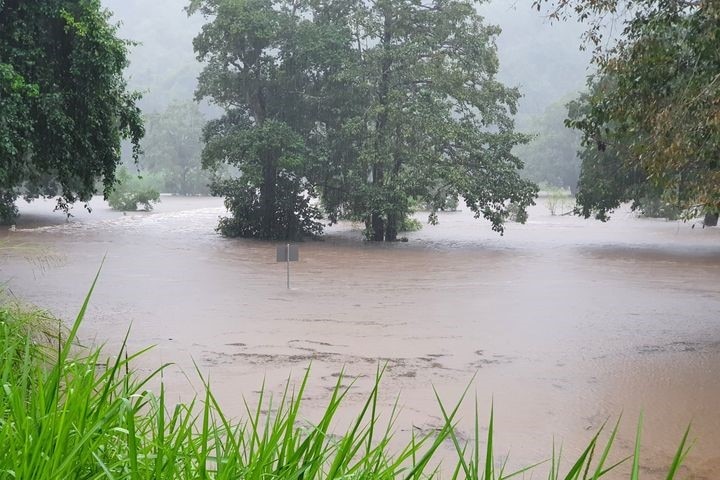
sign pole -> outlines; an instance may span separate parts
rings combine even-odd
[[[278,244],[276,247],[276,262],[286,262],[286,281],[287,289],[290,290],[290,262],[299,261],[299,251],[298,246],[290,243],[284,244]]]
[[[286,251],[287,263],[286,261],[287,267],[287,289],[290,289],[290,245],[289,242],[286,246]]]

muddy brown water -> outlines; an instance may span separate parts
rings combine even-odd
[[[157,346],[137,362],[136,369],[147,373],[163,362],[174,362],[164,377],[173,399],[191,399],[198,384],[192,361],[208,376],[224,409],[233,416],[243,415],[242,396],[253,399],[264,379],[269,390],[280,392],[289,375],[296,382],[312,360],[311,386],[306,396],[305,415],[312,420],[327,402],[328,392],[342,369],[358,380],[348,399],[347,416],[357,411],[379,364],[388,363],[380,399],[387,414],[398,393],[403,410],[397,424],[397,437],[409,439],[411,429],[425,432],[442,424],[431,386],[449,403],[455,402],[471,380],[483,420],[494,402],[499,453],[510,453],[510,466],[520,466],[548,458],[554,442],[564,445],[566,458],[576,455],[604,421],[624,415],[616,459],[631,448],[637,416],[644,411],[643,478],[661,478],[687,425],[691,422],[694,444],[683,478],[720,479],[720,230],[680,223],[636,218],[629,211],[618,212],[608,224],[549,214],[541,199],[525,225],[510,224],[502,238],[466,211],[440,214],[440,224],[409,234],[409,242],[389,245],[367,244],[350,223],[331,227],[324,240],[300,245],[301,262],[292,265],[292,290],[285,289],[285,266],[275,262],[274,244],[221,238],[212,230],[224,210],[220,199],[165,197],[153,213],[122,214],[110,211],[100,198],[93,201],[92,215],[77,209],[69,222],[46,201],[20,206],[23,214],[14,231],[0,232],[5,247],[0,272],[10,292],[70,320],[75,315],[103,256],[108,255],[81,334],[85,342],[104,343],[115,349],[130,325],[133,351],[152,344]],[[472,436],[473,398],[461,410],[460,431]],[[542,479],[542,467],[533,476]]]

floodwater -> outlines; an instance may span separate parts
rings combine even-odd
[[[494,402],[498,452],[510,454],[510,465],[520,466],[548,458],[554,442],[563,445],[566,459],[578,454],[602,423],[623,416],[617,459],[631,448],[637,418],[644,412],[643,478],[661,478],[689,422],[695,444],[683,472],[688,479],[720,479],[720,229],[639,218],[622,210],[607,224],[568,216],[550,216],[540,198],[526,225],[509,224],[502,238],[467,212],[441,213],[440,224],[409,234],[409,242],[380,246],[363,242],[351,224],[330,227],[324,240],[300,244],[300,262],[291,265],[292,290],[286,290],[285,264],[276,264],[274,244],[220,238],[213,229],[224,210],[220,199],[164,197],[153,213],[122,214],[110,211],[100,199],[94,199],[92,215],[76,207],[76,217],[67,222],[47,201],[24,205],[16,230],[0,232],[6,247],[0,271],[11,293],[72,320],[104,255],[106,259],[82,333],[82,340],[116,346],[131,325],[131,349],[157,345],[137,362],[137,370],[150,371],[163,362],[174,362],[164,376],[172,397],[189,400],[197,384],[192,361],[210,378],[221,403],[230,415],[242,415],[242,397],[253,398],[264,379],[270,391],[280,391],[289,374],[296,382],[312,360],[311,386],[306,397],[306,415],[311,418],[321,409],[341,369],[358,380],[348,400],[351,413],[357,411],[379,364],[388,364],[380,398],[387,414],[398,393],[403,410],[397,425],[397,437],[409,439],[411,429],[426,431],[442,424],[432,386],[451,404],[472,381],[470,397],[461,411],[460,427],[470,437],[475,391],[482,419],[487,417]]]

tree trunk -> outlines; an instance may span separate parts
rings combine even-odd
[[[703,225],[706,226],[711,227],[715,227],[718,225],[718,221],[720,216],[718,213],[707,213],[703,221]]]
[[[372,231],[371,240],[376,241],[383,241],[385,236],[385,223],[381,213],[375,206],[376,210],[372,212],[370,224]],[[384,174],[382,165],[377,164],[373,168],[373,184],[380,188],[382,188]]]
[[[286,221],[287,225],[285,239],[288,241],[292,241],[299,239],[299,235],[296,239],[296,236],[299,230],[297,226],[298,219],[290,209],[287,213],[287,217]]]
[[[383,241],[385,236],[384,229],[384,220],[380,213],[374,212],[371,215],[371,225],[372,231],[371,240],[376,241]]]
[[[387,215],[387,223],[385,241],[392,242],[397,241],[399,227],[403,216],[393,209]],[[397,179],[400,174],[402,163],[402,156],[396,152],[394,156],[395,160],[394,166],[392,172],[392,178],[393,180]],[[401,137],[400,127],[398,124],[395,134],[398,139]]]
[[[265,152],[262,156],[263,171],[262,169],[263,179],[260,188],[260,223],[261,227],[260,238],[271,239],[275,221],[274,214],[276,199],[276,185],[277,169],[275,164],[275,160],[270,152]],[[259,127],[264,124],[266,116],[266,105],[262,87],[258,87],[256,91],[250,96],[249,100],[255,121]]]
[[[397,214],[393,212],[388,214],[387,224],[386,228],[385,237],[385,241],[392,242],[397,241],[398,229],[398,218]]]
[[[375,136],[375,150],[377,155],[384,149],[386,143],[383,140],[388,119],[387,106],[387,98],[389,90],[390,69],[392,65],[392,59],[386,50],[382,65],[382,71],[377,93],[378,101],[380,108],[376,121]],[[370,222],[372,230],[371,240],[376,241],[384,241],[386,237],[385,230],[385,223],[381,213],[376,205],[374,212],[372,212]],[[388,9],[383,9],[384,19],[384,26],[383,37],[381,41],[385,49],[388,49],[392,40],[392,28],[391,13]],[[373,166],[372,177],[372,182],[378,190],[382,189],[384,180],[384,172],[383,165],[379,163]]]
[[[263,165],[263,182],[261,188],[261,196],[260,200],[261,206],[262,238],[272,238],[272,234],[274,222],[274,214],[276,191],[275,187],[276,173],[276,169],[271,159],[266,158]]]

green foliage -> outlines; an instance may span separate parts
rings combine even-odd
[[[579,153],[582,163],[581,173],[578,186],[576,213],[587,218],[593,216],[602,221],[608,221],[611,212],[625,202],[630,202],[632,208],[649,217],[678,218],[682,212],[675,198],[647,179],[647,173],[640,165],[626,160],[632,155],[628,146],[622,143],[599,144],[585,141]],[[588,95],[582,95],[579,99],[569,104],[570,124],[579,118],[584,118],[589,108]]]
[[[519,93],[495,80],[498,64],[493,41],[499,30],[484,24],[471,1],[455,0],[433,9],[411,2],[391,0],[371,4],[346,0],[327,2],[291,2],[284,0],[194,0],[188,11],[201,13],[211,20],[195,40],[196,53],[207,65],[199,79],[198,98],[208,97],[227,110],[224,118],[207,127],[203,160],[206,167],[226,162],[241,170],[244,180],[234,184],[241,187],[230,204],[242,203],[244,212],[259,209],[253,217],[262,228],[232,230],[271,239],[284,229],[272,226],[276,219],[292,214],[277,197],[281,175],[297,179],[290,197],[320,195],[331,222],[343,216],[365,221],[368,239],[393,241],[411,210],[411,198],[431,205],[431,218],[451,200],[462,197],[471,210],[491,221],[493,229],[500,231],[509,214],[507,206],[512,201],[522,210],[533,202],[536,187],[518,176],[522,164],[510,151],[527,137],[514,132],[512,119]],[[296,225],[317,225],[314,215],[299,219]],[[311,233],[299,230],[293,236]]]
[[[675,205],[663,199],[661,192],[650,192],[633,203],[633,208],[640,210],[643,216],[654,218],[664,218],[670,220],[676,220],[687,214],[682,211]]]
[[[210,169],[228,163],[240,172],[239,179],[215,182],[212,191],[227,196],[227,206],[237,218],[223,220],[219,228],[222,233],[269,239],[294,239],[319,233],[321,229],[319,209],[310,206],[316,192],[309,180],[316,165],[315,129],[318,119],[309,115],[322,111],[314,98],[321,93],[315,90],[321,81],[308,76],[312,70],[319,78],[334,60],[325,56],[325,46],[333,41],[332,32],[320,31],[306,16],[308,5],[264,0],[237,1],[221,0],[196,0],[190,3],[189,13],[199,12],[209,20],[193,43],[199,58],[207,63],[199,79],[197,98],[208,98],[225,109],[225,116],[208,124],[204,132],[203,166]]]
[[[262,207],[259,191],[246,175],[239,178],[215,180],[212,185],[212,195],[225,197],[225,205],[232,216],[221,218],[217,230],[227,237],[274,238],[279,239],[300,240],[305,236],[319,236],[322,232],[322,225],[314,220],[321,217],[320,209],[311,202],[313,196],[305,190],[312,187],[288,172],[281,172],[276,179],[275,209],[271,214],[269,230],[265,230],[267,218],[261,215]]]
[[[267,120],[261,125],[251,126],[250,119],[236,110],[231,110],[223,117],[208,123],[204,135],[206,146],[203,152],[203,163],[208,168],[218,168],[218,158],[240,170],[238,178],[215,178],[211,185],[211,194],[226,197],[225,204],[232,215],[221,219],[218,229],[224,236],[298,240],[306,236],[316,236],[322,233],[322,226],[318,221],[321,217],[321,212],[312,201],[316,197],[313,187],[305,177],[298,176],[296,172],[304,170],[309,158],[309,153],[302,139],[285,123]]]
[[[76,354],[76,337],[98,277],[69,330],[53,330],[58,324],[46,314],[6,304],[0,306],[0,442],[0,473],[9,478],[53,479],[58,478],[175,479],[275,479],[279,480],[402,479],[440,479],[436,462],[440,445],[451,442],[457,455],[451,479],[503,480],[534,470],[539,464],[513,472],[505,472],[505,464],[496,456],[494,415],[492,409],[486,435],[482,436],[476,399],[474,430],[469,439],[464,441],[455,427],[463,397],[451,410],[435,392],[443,422],[439,429],[426,434],[414,434],[399,445],[394,430],[398,412],[397,403],[383,423],[378,403],[383,369],[378,370],[373,387],[347,430],[338,435],[334,431],[345,400],[353,386],[341,372],[329,396],[328,404],[316,424],[302,420],[301,408],[310,373],[309,368],[297,389],[288,384],[279,400],[262,389],[255,407],[245,401],[246,417],[235,424],[223,413],[207,382],[200,398],[187,403],[168,402],[162,379],[157,394],[148,387],[167,365],[162,366],[148,376],[139,376],[131,367],[144,350],[129,356],[124,341],[117,355],[106,360],[100,348],[94,347]],[[613,474],[620,463],[608,464],[619,425],[618,421],[603,446],[599,431],[566,470],[553,447],[548,476],[549,480],[601,479]],[[689,450],[687,429],[668,470],[667,480],[674,480]],[[640,455],[640,422],[632,460],[631,480],[639,479]]]
[[[364,220],[368,239],[394,241],[403,219],[411,213],[411,199],[422,201],[431,207],[430,220],[436,219],[435,211],[447,207],[448,199],[462,198],[475,215],[490,220],[494,230],[501,232],[509,213],[507,205],[513,201],[522,211],[531,203],[537,190],[517,174],[523,164],[511,153],[512,148],[527,139],[514,131],[511,115],[515,113],[519,92],[501,84],[496,78],[498,62],[493,42],[500,29],[484,24],[471,1],[449,1],[433,9],[419,3],[399,1],[352,4],[353,13],[344,20],[352,37],[348,43],[352,63],[342,74],[351,83],[356,101],[350,112],[341,118],[338,127],[330,131],[329,146],[330,160],[321,187],[332,220],[342,212]]]
[[[591,81],[589,94],[584,100],[584,109],[570,124],[583,131],[585,145],[595,145],[600,151],[613,147],[620,156],[613,159],[619,167],[611,178],[617,178],[619,182],[608,181],[604,194],[579,195],[580,214],[605,217],[608,210],[627,197],[639,204],[649,191],[667,205],[673,205],[688,212],[720,212],[720,160],[717,154],[720,147],[720,4],[713,2],[673,0],[645,0],[634,2],[623,0],[563,0],[554,2],[556,15],[572,9],[591,24],[587,36],[596,48],[595,59],[599,72]],[[622,8],[627,8],[628,14],[622,18],[624,29],[619,39],[608,48],[604,48],[602,19]],[[622,175],[631,175],[631,190]]]
[[[205,124],[205,120],[196,103],[190,102],[181,103],[176,102],[170,105],[161,113],[148,115],[145,119],[146,134],[142,142],[143,152],[140,163],[144,171],[160,174],[164,180],[161,188],[162,192],[185,195],[207,194],[209,191],[210,175],[202,170],[201,160],[202,142],[201,144],[202,129]]]
[[[125,166],[117,170],[117,182],[107,199],[110,206],[115,210],[128,211],[137,211],[139,206],[144,210],[149,211],[153,208],[152,204],[160,201],[160,196],[156,186],[159,180],[156,177],[153,182],[151,179],[130,174]]]
[[[6,222],[16,211],[12,204],[20,194],[27,199],[59,195],[58,208],[67,211],[69,205],[77,200],[86,201],[96,192],[96,179],[102,179],[104,194],[109,193],[115,179],[114,172],[120,160],[120,140],[130,138],[137,158],[139,140],[143,134],[142,120],[135,105],[138,95],[127,91],[122,75],[126,63],[127,43],[116,37],[116,28],[108,23],[108,14],[101,9],[99,0],[52,0],[40,2],[8,1],[0,2],[0,174],[1,213]]]
[[[422,229],[422,223],[416,219],[408,216],[403,219],[401,224],[398,229],[399,232],[411,232],[418,231]]]

